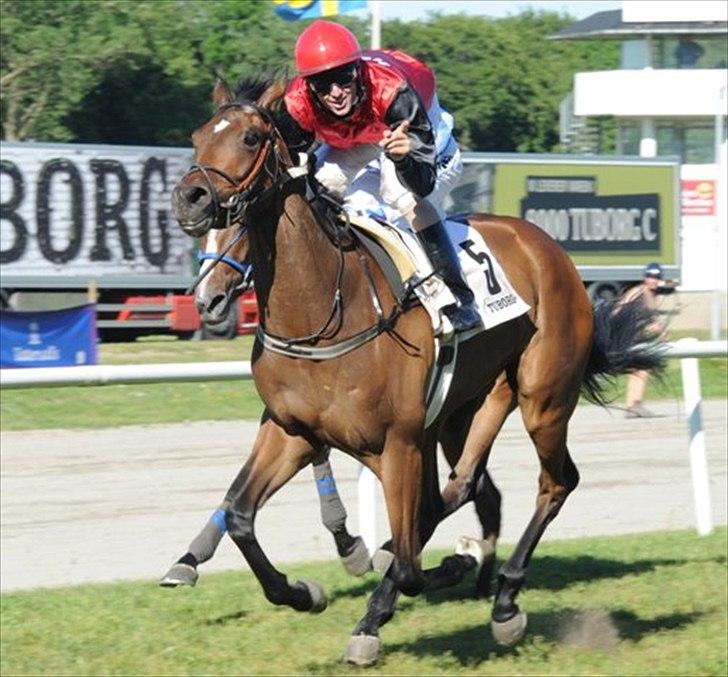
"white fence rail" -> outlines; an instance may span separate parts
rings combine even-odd
[[[247,361],[225,361],[220,362],[125,365],[103,365],[67,367],[18,369],[0,369],[0,388],[6,389],[59,386],[82,386],[166,382],[229,380],[252,378],[251,363]],[[710,533],[713,527],[710,506],[710,486],[702,421],[701,391],[697,357],[728,357],[728,340],[699,341],[692,339],[683,339],[667,345],[667,357],[681,359],[685,414],[689,437],[689,451],[693,484],[697,531],[702,535]],[[359,498],[360,532],[370,550],[377,546],[374,517],[375,481],[371,471],[362,470],[359,480]]]
[[[233,380],[252,378],[251,365],[249,361],[224,361],[220,362],[153,364],[133,365],[90,365],[74,367],[58,367],[18,369],[0,369],[0,387],[6,389],[36,387],[102,385],[166,382]],[[728,341],[722,340],[701,342],[694,339],[684,339],[677,342],[667,344],[667,353],[669,358],[689,358],[719,356],[728,356]]]

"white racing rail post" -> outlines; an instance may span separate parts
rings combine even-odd
[[[697,530],[700,535],[709,535],[713,530],[710,497],[710,486],[706,454],[705,438],[703,429],[700,379],[698,365],[698,359],[694,357],[685,357],[680,360],[682,376],[685,412],[689,438],[689,451],[691,467]],[[689,350],[693,345],[698,343],[696,338],[687,338],[676,342],[680,347],[684,347]]]
[[[363,539],[370,554],[374,553],[378,546],[376,532],[376,476],[367,468],[360,465],[358,479],[358,503],[359,533]]]

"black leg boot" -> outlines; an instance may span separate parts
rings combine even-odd
[[[442,222],[439,221],[416,233],[436,272],[440,275],[457,300],[457,305],[446,306],[443,310],[453,325],[455,332],[462,332],[475,327],[482,323],[474,302],[474,295],[467,283],[462,272],[456,253]]]

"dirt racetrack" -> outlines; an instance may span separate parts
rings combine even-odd
[[[1,433],[1,591],[121,579],[157,579],[180,555],[216,506],[249,450],[258,425],[252,422],[204,422],[80,431],[62,430]],[[693,527],[694,511],[686,424],[678,401],[650,404],[660,418],[624,420],[622,411],[579,406],[571,426],[570,449],[581,474],[581,483],[547,533],[545,538],[563,538]],[[320,522],[318,503],[310,469],[305,469],[260,512],[255,531],[273,562],[335,558],[334,542]],[[536,456],[516,413],[512,416],[496,442],[489,468],[503,496],[503,541],[515,542],[526,525],[534,505],[538,470]],[[714,523],[726,524],[726,401],[703,402]],[[348,526],[355,534],[358,523],[356,495],[358,464],[337,451],[331,456],[337,484],[349,514]],[[440,526],[430,544],[450,549],[459,535],[479,535],[472,507],[467,506]],[[201,568],[201,572],[244,567],[242,557],[227,537],[214,560]],[[383,541],[389,533],[381,493],[377,509],[378,540]],[[446,477],[445,463],[440,464],[441,479]]]

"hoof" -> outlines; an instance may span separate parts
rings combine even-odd
[[[527,625],[527,617],[526,613],[519,611],[514,617],[504,622],[497,622],[493,619],[491,624],[493,637],[498,644],[504,646],[511,646],[517,643],[521,639],[525,632]]]
[[[305,587],[311,597],[312,605],[308,611],[311,613],[320,613],[327,608],[328,602],[324,589],[318,584],[312,581],[303,579],[298,581],[295,585]]]
[[[175,563],[170,569],[166,575],[160,580],[159,585],[163,587],[176,587],[182,585],[186,585],[191,587],[195,586],[199,576],[196,568],[190,565],[181,563]]]
[[[345,660],[349,663],[361,666],[366,666],[373,665],[378,660],[381,643],[380,638],[376,636],[362,635],[351,636],[346,649]]]
[[[394,559],[394,554],[388,550],[378,549],[372,557],[371,562],[372,568],[383,575],[386,574]]]
[[[358,536],[355,539],[355,544],[351,552],[345,556],[341,558],[342,563],[347,573],[353,576],[361,576],[367,572],[372,570],[372,561],[367,548],[362,538]]]
[[[478,568],[481,566],[485,558],[493,554],[495,550],[490,542],[486,540],[481,540],[463,536],[458,539],[455,551],[457,555],[470,555],[476,560]]]

